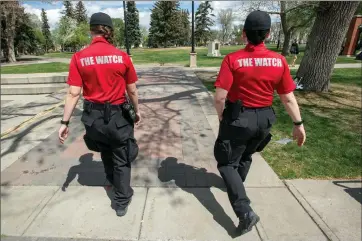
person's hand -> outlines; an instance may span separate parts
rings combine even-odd
[[[139,125],[139,124],[141,121],[141,116],[140,112],[136,112],[136,117],[135,124],[138,125]]]
[[[60,127],[59,132],[58,130],[58,135],[60,143],[63,144],[65,143],[63,142],[67,139],[69,131],[69,127],[65,125],[62,124]]]
[[[297,142],[298,146],[302,146],[304,143],[306,139],[306,135],[305,130],[303,125],[296,126],[296,124],[293,129],[293,139],[298,141]]]

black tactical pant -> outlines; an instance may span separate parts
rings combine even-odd
[[[226,108],[223,114],[223,119],[220,124],[219,133],[214,148],[214,156],[218,163],[218,169],[226,185],[229,199],[235,213],[238,217],[242,217],[247,212],[251,211],[250,201],[246,194],[244,183],[252,162],[252,154],[264,144],[264,140],[269,136],[270,128],[276,119],[274,111],[271,107],[265,107],[267,108],[241,110],[237,119],[233,120],[231,118],[231,108]]]
[[[134,126],[123,116],[121,108],[113,107],[110,113],[109,122],[104,120],[104,110],[101,108],[94,108],[93,104],[85,102],[83,114],[81,120],[85,126],[86,132],[84,139],[87,146],[90,150],[100,152],[106,175],[107,180],[114,186],[115,194],[114,200],[116,205],[121,208],[126,208],[133,194],[133,190],[130,185],[131,171],[131,164],[136,158],[138,154],[138,146],[134,137]]]

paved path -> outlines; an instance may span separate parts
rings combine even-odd
[[[122,218],[117,217],[111,207],[111,193],[105,190],[106,181],[99,154],[88,151],[82,140],[84,129],[80,122],[81,104],[79,104],[72,120],[70,137],[64,147],[57,143],[57,127],[62,114],[62,106],[1,140],[1,161],[7,160],[1,174],[1,209],[2,235],[13,236],[3,240],[55,240],[67,240],[71,238],[107,240],[233,240],[328,240],[325,234],[305,209],[272,170],[260,155],[256,154],[246,185],[253,207],[261,217],[261,221],[253,231],[241,237],[233,237],[237,220],[230,206],[223,182],[218,173],[213,156],[213,146],[218,126],[217,116],[212,106],[212,96],[192,72],[177,68],[147,68],[138,70],[140,76],[139,89],[141,108],[144,120],[141,126],[136,129],[136,135],[140,148],[140,154],[132,167],[132,185],[136,192],[128,214]],[[62,186],[67,178],[70,182],[70,186],[63,190]]]

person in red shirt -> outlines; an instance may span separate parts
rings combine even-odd
[[[104,165],[107,180],[114,186],[114,196],[116,213],[119,217],[125,215],[134,192],[130,185],[131,165],[138,155],[138,146],[134,136],[134,124],[139,125],[141,118],[138,105],[138,96],[136,82],[138,78],[130,57],[124,52],[118,49],[112,44],[113,32],[113,26],[111,18],[106,14],[100,12],[92,15],[90,19],[90,30],[92,37],[92,41],[90,45],[73,55],[70,63],[68,81],[69,89],[66,98],[63,117],[59,131],[59,139],[62,145],[69,134],[69,120],[80,97],[81,92],[83,88],[84,108],[81,120],[85,127],[86,133],[83,138],[89,150],[100,152],[102,161]],[[127,92],[131,103],[129,103],[126,93]]]
[[[281,100],[294,123],[293,135],[300,147],[305,141],[305,133],[298,105],[293,93],[296,87],[291,75],[286,59],[278,53],[268,50],[263,41],[268,37],[271,25],[270,15],[262,11],[254,11],[249,14],[244,24],[243,37],[247,39],[248,43],[244,49],[228,54],[223,61],[216,81],[215,106],[220,122],[219,133],[214,148],[214,155],[218,165],[218,169],[226,185],[229,199],[235,213],[239,219],[237,231],[241,234],[251,231],[252,227],[261,219],[252,209],[243,184],[245,180],[252,162],[252,156],[256,151],[260,152],[267,145],[271,138],[270,129],[277,118],[272,107],[274,91],[278,93]]]

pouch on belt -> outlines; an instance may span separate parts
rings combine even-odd
[[[238,118],[240,114],[240,112],[242,109],[243,108],[241,100],[237,100],[236,102],[231,105],[231,119],[234,120],[238,119]]]

